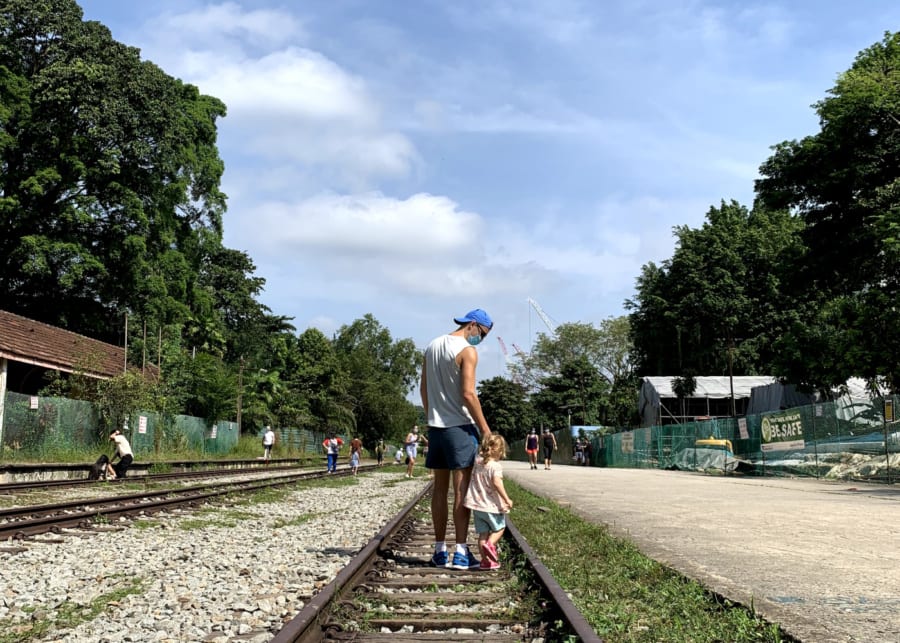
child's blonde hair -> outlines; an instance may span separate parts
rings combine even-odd
[[[493,433],[483,440],[479,449],[479,453],[483,459],[501,460],[506,457],[507,449],[507,444],[504,438],[497,433]]]

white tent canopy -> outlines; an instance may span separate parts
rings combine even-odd
[[[679,376],[653,376],[643,378],[639,398],[639,411],[642,421],[642,426],[658,425],[662,416],[677,417],[678,398],[673,389],[672,381]],[[728,399],[732,397],[732,385],[734,399],[749,399],[751,391],[754,387],[763,386],[776,382],[776,378],[772,376],[700,376],[694,378],[696,387],[689,399]]]

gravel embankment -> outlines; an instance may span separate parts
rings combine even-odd
[[[68,630],[57,625],[41,640],[91,643],[197,641],[220,643],[239,641],[258,643],[269,641],[285,621],[293,617],[314,592],[329,582],[398,509],[426,484],[427,479],[405,480],[398,471],[359,476],[353,486],[297,490],[281,501],[172,514],[156,514],[145,519],[151,526],[82,537],[66,536],[64,543],[32,542],[27,553],[0,554],[0,629],[11,635],[24,624],[59,621],[62,615],[90,606],[96,598],[127,588],[134,581],[140,581],[140,591],[110,602],[97,616]]]

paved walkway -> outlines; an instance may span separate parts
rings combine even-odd
[[[594,468],[554,465],[551,470],[530,470],[526,462],[504,461],[505,476],[537,494],[571,505],[572,509],[590,521],[608,525],[612,532],[635,543],[645,554],[676,569],[714,591],[755,610],[805,643],[900,643],[900,487],[799,479],[720,477],[673,471]]]

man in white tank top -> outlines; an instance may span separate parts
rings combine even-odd
[[[425,465],[435,473],[431,507],[435,538],[435,552],[430,562],[432,566],[460,569],[476,568],[481,564],[470,552],[466,543],[470,514],[464,503],[479,441],[491,434],[476,392],[477,346],[492,329],[494,323],[483,309],[475,309],[461,317],[454,318],[457,329],[432,341],[426,349],[420,383],[421,396],[427,419],[429,448]],[[454,494],[453,516],[457,547],[450,558],[445,541],[448,518],[448,496],[452,471]]]

